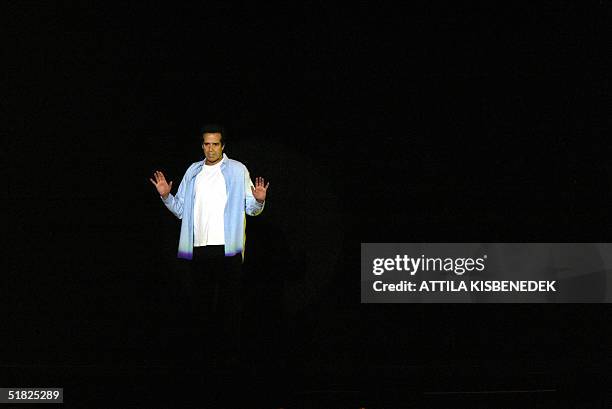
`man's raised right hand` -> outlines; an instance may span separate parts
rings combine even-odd
[[[155,180],[149,179],[153,184],[156,188],[159,194],[165,199],[167,198],[171,190],[172,186],[172,181],[168,184],[166,181],[164,174],[160,171],[155,171],[154,176]]]

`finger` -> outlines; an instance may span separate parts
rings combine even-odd
[[[265,185],[264,189],[267,190],[269,186],[270,183],[269,182]]]
[[[154,179],[149,178],[149,179],[153,185],[157,187],[157,183],[154,181],[152,180]]]
[[[170,191],[172,188],[172,183],[174,182],[170,181],[169,185]]]
[[[251,187],[251,190],[253,195],[255,195],[255,189],[252,185]]]

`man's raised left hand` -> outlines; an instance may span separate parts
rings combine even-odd
[[[255,183],[255,187],[251,187],[252,193],[255,198],[258,202],[262,203],[265,201],[266,197],[267,190],[269,186],[269,181],[266,185],[264,178],[262,177],[257,177]]]

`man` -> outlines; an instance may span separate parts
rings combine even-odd
[[[235,363],[239,349],[241,305],[241,280],[245,241],[246,215],[256,216],[263,211],[268,187],[263,178],[257,177],[254,186],[247,169],[242,163],[231,159],[223,152],[225,148],[225,132],[221,126],[208,125],[202,129],[202,147],[205,159],[194,163],[186,171],[175,196],[171,195],[172,181],[168,184],[163,173],[157,170],[151,182],[156,188],[164,204],[181,222],[178,257],[192,261],[192,268],[196,314],[204,323],[204,327],[209,329],[204,338],[209,341],[216,339],[211,355],[224,361]]]

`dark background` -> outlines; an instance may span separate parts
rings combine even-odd
[[[336,8],[319,1],[297,6],[231,6],[221,2],[195,6],[156,3],[44,5],[10,2],[5,18],[5,155],[9,166],[3,280],[2,382],[4,386],[63,385],[75,402],[139,404],[133,391],[148,392],[182,373],[183,341],[189,336],[184,317],[190,286],[186,265],[175,257],[180,223],[163,206],[148,178],[158,168],[177,186],[190,163],[201,159],[198,129],[205,122],[223,122],[228,129],[227,155],[245,163],[253,176],[265,176],[271,184],[264,214],[248,220],[245,270],[247,274],[246,334],[260,388],[279,402],[313,402],[336,399],[369,404],[420,402],[425,406],[466,403],[472,395],[440,395],[446,391],[529,390],[533,392],[477,395],[485,407],[500,399],[519,404],[575,402],[596,407],[609,397],[610,310],[607,305],[361,305],[359,298],[359,243],[364,242],[609,242],[610,166],[609,116],[610,3],[597,1],[584,6],[549,3],[528,6],[470,5],[387,6],[362,4]]]

